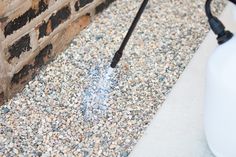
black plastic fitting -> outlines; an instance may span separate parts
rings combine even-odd
[[[221,21],[216,17],[212,15],[211,11],[211,7],[210,7],[212,0],[207,0],[205,6],[206,16],[207,14],[209,24],[214,33],[217,35],[217,40],[219,45],[223,44],[228,41],[233,37],[233,33],[229,31],[227,31],[226,32],[225,27]],[[236,1],[236,0],[228,0],[234,3],[235,5]]]

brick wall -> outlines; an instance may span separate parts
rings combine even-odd
[[[11,97],[16,93],[23,89],[24,85],[35,76],[41,67],[66,48],[75,35],[76,35],[89,24],[93,16],[101,11],[109,5],[109,4],[115,0],[1,0],[0,3],[0,104],[4,103],[4,100]]]

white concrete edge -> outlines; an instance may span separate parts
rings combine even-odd
[[[203,114],[204,85],[205,73],[205,68],[208,57],[217,45],[215,38],[217,37],[210,31],[198,50],[189,64],[173,88],[170,94],[164,103],[162,108],[157,113],[142,137],[131,153],[129,157],[213,157],[206,143],[203,130],[202,118]],[[224,23],[227,29],[236,32],[236,20],[233,16],[232,9],[236,9],[234,5],[228,4],[220,17]]]

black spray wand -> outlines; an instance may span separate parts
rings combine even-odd
[[[112,61],[111,65],[112,69],[113,67],[114,69],[120,60],[122,56],[123,52],[123,51],[129,40],[129,39],[133,32],[143,12],[148,2],[148,0],[144,0],[135,18],[134,19],[134,20],[127,33],[119,49],[115,54]]]

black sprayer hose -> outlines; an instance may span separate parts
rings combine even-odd
[[[233,35],[230,31],[226,31],[225,28],[225,27],[221,21],[216,17],[212,15],[211,8],[211,4],[212,0],[206,0],[205,7],[206,16],[208,17],[208,21],[210,26],[212,30],[217,36],[217,38],[218,44],[222,44],[230,40],[233,36]],[[230,1],[235,4],[236,4],[236,0],[228,0]]]
[[[211,4],[212,0],[207,0],[205,4],[205,10],[207,18],[209,19],[213,18],[213,16],[211,10]]]
[[[235,4],[236,6],[236,0],[228,0],[231,2]]]
[[[206,14],[209,19],[213,17],[211,10],[211,7],[210,7],[212,0],[207,0],[205,6],[205,8]],[[235,4],[236,6],[236,0],[228,0],[231,2]]]
[[[133,21],[133,22],[128,31],[119,49],[115,54],[112,61],[111,65],[112,69],[113,67],[114,69],[120,60],[122,56],[123,52],[123,51],[129,40],[139,20],[149,0],[144,0],[136,16]]]

